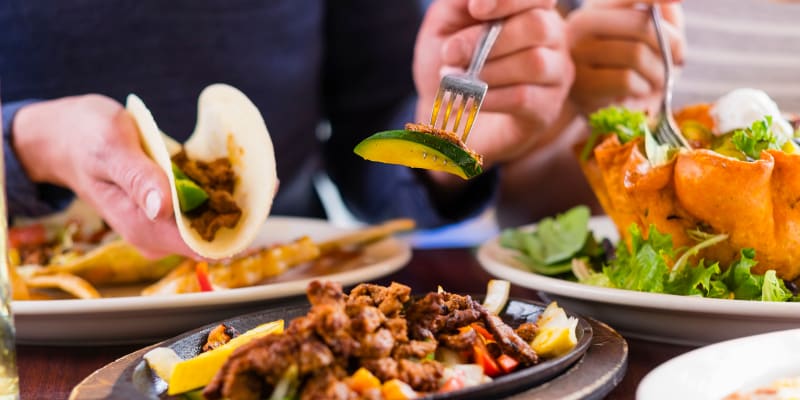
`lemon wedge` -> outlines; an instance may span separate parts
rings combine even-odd
[[[491,279],[487,285],[487,292],[484,300],[483,305],[490,313],[497,315],[503,310],[509,298],[510,290],[510,282],[505,280]]]
[[[164,347],[157,347],[147,352],[143,357],[149,366],[157,376],[167,382],[169,381],[177,364],[183,360],[175,351],[170,348]]]
[[[578,321],[576,318],[567,316],[564,310],[558,306],[556,302],[551,302],[545,309],[540,316],[537,322],[539,330],[531,343],[533,350],[543,358],[555,358],[567,353],[574,348],[577,343],[576,329]]]
[[[283,331],[284,320],[276,320],[258,326],[232,339],[227,343],[215,349],[200,354],[195,357],[181,361],[175,365],[168,382],[168,396],[186,392],[207,385],[235,349],[256,338]]]

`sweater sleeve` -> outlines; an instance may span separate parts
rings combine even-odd
[[[55,185],[34,183],[26,174],[13,148],[13,119],[17,112],[26,105],[33,103],[37,100],[25,100],[2,104],[3,155],[4,159],[6,191],[8,210],[9,216],[26,216],[33,217],[53,213],[66,207],[72,200],[74,196],[70,190]]]
[[[435,227],[459,221],[478,214],[490,205],[497,190],[498,174],[494,170],[472,180],[456,204],[440,205],[432,196],[425,181],[418,172],[406,167],[364,161],[352,152],[359,141],[378,131],[402,128],[406,122],[414,122],[415,90],[411,72],[414,43],[423,12],[417,2],[375,2],[371,0],[349,0],[329,6],[326,26],[325,109],[331,124],[331,136],[326,145],[326,168],[332,179],[337,185],[348,208],[357,218],[370,222],[400,217],[412,217],[420,227]]]

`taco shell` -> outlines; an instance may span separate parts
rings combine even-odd
[[[169,179],[173,206],[180,234],[189,247],[201,256],[212,259],[219,259],[232,256],[246,249],[254,239],[269,213],[277,183],[276,165],[273,147],[265,122],[255,105],[239,90],[228,85],[215,84],[204,89],[199,98],[197,123],[193,135],[182,145],[189,159],[208,161],[224,157],[230,160],[237,179],[233,194],[234,200],[242,211],[242,216],[233,228],[221,228],[211,241],[204,240],[192,226],[188,217],[181,212],[171,161],[171,157],[181,150],[172,139],[161,133],[151,113],[140,98],[132,94],[128,96],[126,107],[136,121],[146,151],[166,173]]]

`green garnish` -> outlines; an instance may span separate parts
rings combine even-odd
[[[741,151],[748,159],[756,160],[760,158],[760,153],[764,150],[771,148],[776,149],[780,148],[777,143],[777,139],[771,129],[772,121],[771,115],[764,118],[753,122],[751,127],[737,130],[734,132],[731,140],[737,150]]]
[[[646,115],[640,111],[634,111],[615,106],[611,106],[599,110],[591,114],[589,118],[589,122],[591,129],[591,134],[581,154],[583,160],[587,159],[599,136],[606,134],[612,133],[617,135],[621,143],[625,143],[637,137],[644,136],[648,129]]]

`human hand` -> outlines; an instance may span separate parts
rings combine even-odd
[[[484,156],[485,166],[513,159],[529,151],[536,145],[547,141],[543,133],[557,117],[571,85],[574,69],[568,53],[564,22],[554,7],[556,0],[438,0],[431,5],[424,20],[417,39],[413,68],[418,95],[417,119],[427,123],[442,74],[465,70],[487,21],[505,18],[504,25],[480,75],[489,87],[480,113],[470,134],[468,143],[471,148]]]
[[[664,84],[664,72],[658,43],[649,11],[636,5],[644,3],[660,5],[665,22],[664,26],[671,48],[673,61],[677,66],[683,63],[686,44],[683,28],[683,16],[678,0],[587,0],[581,8],[574,11],[567,17],[567,27],[572,55],[576,69],[575,79],[570,96],[580,112],[586,115],[612,103],[655,113],[662,96]]]
[[[125,109],[113,99],[99,95],[83,95],[36,103],[22,108],[16,115],[12,129],[14,150],[28,175],[34,182],[44,182],[68,187],[95,208],[110,226],[126,240],[141,250],[144,255],[153,258],[174,254],[196,257],[180,237],[173,215],[170,188],[167,176],[143,151],[135,122]]]

